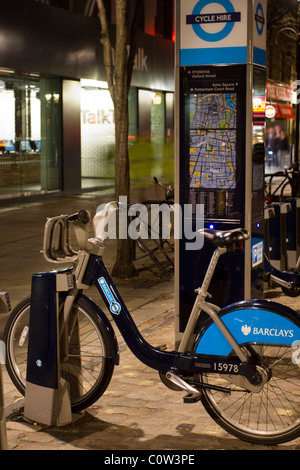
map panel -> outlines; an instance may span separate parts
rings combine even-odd
[[[236,157],[237,115],[236,111],[237,93],[211,93],[207,94],[190,94],[190,148],[189,155],[190,189],[231,190],[236,189]]]

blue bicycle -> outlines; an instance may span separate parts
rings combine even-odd
[[[140,361],[157,371],[164,384],[173,390],[184,392],[183,400],[187,403],[196,403],[200,401],[211,416],[220,426],[236,437],[249,442],[270,445],[282,443],[300,436],[300,346],[300,316],[294,311],[275,302],[260,300],[241,301],[221,309],[206,300],[209,296],[208,289],[220,256],[227,251],[238,249],[249,236],[246,230],[239,229],[223,232],[204,229],[202,235],[215,246],[202,286],[196,289],[196,299],[178,350],[164,350],[152,346],[143,338],[126,307],[103,262],[105,224],[109,213],[118,210],[118,203],[109,203],[90,221],[89,213],[82,211],[70,216],[64,215],[46,221],[43,252],[48,262],[67,265],[63,272],[68,273],[70,284],[68,291],[59,293],[61,324],[61,374],[69,381],[72,411],[83,410],[96,401],[108,387],[114,368],[119,363],[119,352],[117,342],[110,319],[83,291],[92,285],[96,286],[127,345]],[[26,380],[28,332],[31,300],[29,296],[14,309],[6,326],[4,337],[7,349],[7,369],[13,382],[21,393],[25,394]],[[72,382],[70,377],[80,379],[80,387]],[[94,229],[94,237],[89,239],[89,232],[92,225]],[[73,248],[75,241],[78,248]]]

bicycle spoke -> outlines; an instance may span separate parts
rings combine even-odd
[[[205,389],[204,393],[207,407],[211,407],[220,418],[230,426],[252,437],[257,434],[262,437],[279,436],[287,431],[299,428],[300,424],[300,370],[297,365],[293,364],[291,358],[292,348],[281,347],[269,347],[252,346],[250,350],[260,357],[260,362],[269,372],[269,379],[259,393],[250,392],[230,383],[226,387],[230,387],[231,391],[229,395],[216,391]],[[204,378],[208,384],[216,384],[224,386],[225,378],[208,373]]]
[[[104,338],[97,316],[87,309],[84,302],[80,301],[73,308],[64,333],[68,340],[63,335],[60,363],[60,376],[69,383],[72,410],[75,412],[85,408],[95,401],[104,392],[111,378],[113,367]],[[12,319],[12,325],[9,331],[8,349],[9,353],[9,368],[12,379],[21,393],[25,393],[27,366],[29,312],[30,314],[30,299],[28,299],[21,310],[16,310],[15,315]]]

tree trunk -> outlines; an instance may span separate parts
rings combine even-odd
[[[109,90],[114,104],[115,120],[115,197],[118,202],[120,197],[125,197],[129,205],[130,201],[130,180],[128,146],[128,98],[136,48],[137,31],[140,17],[142,10],[143,0],[115,0],[116,6],[116,27],[115,50],[115,64],[113,64],[111,50],[111,45],[105,8],[103,0],[97,0],[98,9],[102,32],[102,39],[104,51],[104,62]],[[131,249],[131,241],[128,235],[128,219],[120,216],[119,218],[117,250],[116,262],[113,271],[113,275],[121,278],[130,277],[136,273],[132,260]],[[129,6],[134,7],[131,22],[129,20]],[[129,39],[129,55],[128,54],[127,45]]]
[[[115,159],[115,196],[117,201],[124,197],[129,205],[130,199],[130,182],[129,167],[128,144],[128,99],[127,95],[116,96],[115,117],[115,132],[116,136],[115,140],[116,144]],[[128,219],[123,217],[123,213],[129,212],[126,206],[125,211],[119,210],[118,227],[118,237],[116,261],[112,273],[115,276],[121,278],[130,277],[134,275],[136,271],[132,261],[131,248],[131,240],[128,235]]]

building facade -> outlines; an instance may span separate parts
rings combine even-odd
[[[71,193],[101,187],[114,179],[114,113],[112,101],[106,83],[99,21],[95,1],[65,1],[3,0],[0,18],[0,203],[14,198],[38,196],[62,192]],[[174,89],[173,1],[145,0],[144,20],[138,38],[138,45],[129,99],[130,116],[129,143],[132,179],[139,181],[156,176],[168,175],[173,169],[173,113]],[[110,27],[114,28],[114,1],[107,3],[111,22]]]

